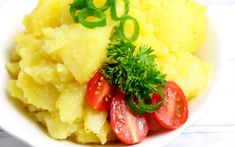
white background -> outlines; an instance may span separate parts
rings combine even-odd
[[[198,0],[209,6],[213,12],[218,14],[216,18],[212,18],[214,22],[217,22],[218,26],[224,26],[217,29],[221,42],[222,50],[221,54],[222,60],[222,69],[221,78],[218,85],[217,90],[209,107],[206,115],[199,121],[187,129],[179,136],[167,145],[167,147],[204,147],[202,146],[211,147],[227,147],[227,146],[231,147],[235,146],[235,81],[235,0]],[[19,141],[0,130],[0,147],[28,147],[27,145]],[[0,0],[0,10],[7,1],[8,0]],[[226,9],[223,8],[226,7]]]

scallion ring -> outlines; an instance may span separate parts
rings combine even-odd
[[[106,16],[105,16],[104,12],[90,9],[84,8],[84,9],[80,11],[79,16],[79,22],[84,26],[88,28],[103,27],[107,24],[106,20]],[[87,18],[89,17],[91,16],[101,19],[97,21],[88,21]]]
[[[78,14],[77,16],[78,10],[80,10],[86,7],[86,1],[84,0],[76,0],[71,4],[70,5],[70,13],[74,21],[74,22],[78,23],[79,21]]]
[[[126,99],[127,101],[128,106],[129,106],[134,113],[139,114],[143,114],[147,112],[148,111],[146,111],[142,109],[140,109],[140,108],[135,102],[132,96],[131,95],[127,95]]]
[[[124,17],[129,13],[129,8],[130,10],[129,3],[130,3],[129,0],[123,0],[124,4],[124,11],[123,15],[119,16],[118,17],[117,6],[117,0],[114,0],[114,1],[111,7],[110,12],[111,18],[114,20],[120,20]]]
[[[126,98],[128,106],[129,106],[134,113],[139,114],[143,114],[147,112],[152,113],[150,112],[154,112],[160,108],[163,104],[165,99],[165,95],[163,91],[159,90],[160,91],[156,92],[160,94],[162,98],[161,101],[154,105],[150,104],[146,104],[143,102],[143,98],[139,98],[138,96],[137,100],[138,98],[138,102],[139,104],[137,105],[133,98],[134,97],[130,95],[129,94]]]
[[[95,0],[86,0],[87,6],[89,9],[97,10],[104,11],[108,9],[114,2],[114,0],[106,0],[105,4],[102,6],[98,8],[95,6],[93,2]]]
[[[78,10],[80,10],[86,7],[86,0],[76,0],[70,5],[73,5],[74,8]]]
[[[130,41],[134,41],[138,39],[139,32],[140,28],[137,20],[134,18],[128,15],[129,16],[125,16],[122,20],[121,18],[119,29],[120,33],[120,37],[122,37],[122,38]],[[132,36],[129,38],[125,35],[125,27],[124,29],[125,25],[125,22],[129,20],[130,21],[132,21],[134,27],[134,31]]]
[[[114,29],[114,32],[111,37],[110,40],[113,41],[117,40],[120,35],[119,34],[119,26],[114,26],[113,31]]]
[[[153,112],[159,109],[163,104],[165,99],[165,95],[164,92],[161,91],[157,92],[160,94],[162,98],[161,101],[154,105],[150,104],[145,104],[142,100],[138,98],[139,104],[140,111],[141,110],[143,110],[147,112]]]

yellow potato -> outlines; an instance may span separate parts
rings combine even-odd
[[[42,45],[43,40],[41,40],[37,38],[33,37],[33,35],[24,33],[18,33],[15,35],[16,47],[16,53],[22,58],[30,56],[36,52],[39,51]]]
[[[10,61],[15,62],[16,62],[20,61],[21,57],[20,56],[15,49],[11,51],[10,57]]]
[[[7,63],[6,67],[8,71],[13,78],[17,78],[18,76],[20,71],[19,62],[9,62],[11,63]]]
[[[79,143],[85,144],[88,143],[99,143],[100,141],[98,137],[92,132],[88,130],[87,130],[83,127],[81,128],[79,128],[75,134],[76,134],[76,141]]]
[[[137,18],[140,25],[140,36],[144,35],[152,34],[172,51],[185,50],[192,52],[195,52],[200,46],[204,40],[206,35],[207,25],[208,21],[206,15],[205,16],[206,11],[205,7],[191,0],[135,0],[131,0],[131,10],[130,14],[136,18]]]
[[[183,90],[185,94],[188,99],[195,97],[198,93],[204,89],[207,84],[207,81],[209,77],[210,71],[209,65],[208,65],[201,61],[196,57],[187,51],[177,51],[179,52],[172,53],[168,55],[168,58],[164,59],[159,59],[157,62],[159,66],[160,70],[167,74],[167,78],[168,80],[172,80],[179,84],[180,86]]]
[[[64,122],[71,124],[73,124],[75,120],[80,120],[82,119],[84,114],[83,113],[85,98],[85,92],[86,88],[85,86],[81,86],[76,83],[71,83],[66,87],[59,97],[56,103],[56,107],[59,111],[59,116],[61,121]]]
[[[84,126],[78,129],[76,133],[76,141],[82,143],[97,143],[101,142],[101,144],[105,144],[108,141],[112,139],[114,139],[109,136],[107,136],[111,134],[111,130],[110,125],[108,122],[105,122],[102,127],[98,133],[94,133],[94,132],[85,128],[84,127]]]
[[[27,100],[24,96],[23,91],[15,84],[17,84],[17,80],[10,80],[8,86],[8,91],[10,95],[11,96],[18,99],[22,102],[26,104],[27,104]]]
[[[33,112],[41,112],[43,110],[39,108],[38,108],[31,104],[28,104],[27,107],[29,112],[33,114],[35,113]],[[35,118],[35,115],[34,116]]]
[[[68,82],[74,79],[74,78],[71,73],[68,69],[69,68],[66,68],[62,63],[61,65],[60,63],[56,65],[56,70],[61,82]]]
[[[46,44],[43,49],[47,48],[52,56],[59,60],[61,59],[62,61],[72,74],[79,83],[83,84],[87,83],[96,70],[101,66],[104,61],[106,53],[106,48],[108,44],[111,33],[111,26],[101,28],[89,29],[84,27],[79,24],[76,24],[68,26],[62,26],[56,29],[45,29],[44,32],[49,40],[46,40]]]
[[[17,81],[17,84],[16,82],[17,87],[21,88],[24,94],[24,96],[27,100],[28,105],[29,104],[32,104],[38,108],[40,108],[44,110],[48,110],[51,111],[55,110],[55,106],[57,98],[58,98],[59,94],[55,88],[51,84],[47,84],[41,85],[35,82],[30,76],[23,72],[21,72]]]
[[[101,143],[101,144],[105,144],[108,140],[109,141],[108,135],[110,134],[111,130],[110,124],[106,121],[103,125],[99,132],[98,131],[97,135]]]
[[[46,125],[48,131],[51,137],[55,138],[56,139],[65,139],[77,130],[79,126],[77,125],[79,124],[68,124],[60,121],[57,115],[55,114],[51,114],[47,112],[41,112],[36,115],[39,121]]]
[[[31,13],[25,17],[24,22],[25,27],[26,25],[27,32],[28,32],[35,36],[40,37],[42,36],[42,28],[49,27],[59,27],[57,26],[61,25],[61,18],[64,13],[64,12],[68,11],[69,4],[74,0],[62,0],[64,1],[58,0],[39,0],[39,2],[35,10]]]
[[[34,79],[37,83],[42,84],[48,83],[50,82],[57,81],[59,80],[59,76],[57,75],[56,66],[55,64],[49,61],[42,60],[42,62],[41,62],[37,65],[31,67],[27,67],[24,69],[25,73],[26,73]]]
[[[107,113],[105,112],[100,112],[93,109],[89,107],[86,107],[84,117],[84,121],[85,129],[89,130],[96,134],[98,134],[103,126],[107,120],[106,121],[107,115]]]

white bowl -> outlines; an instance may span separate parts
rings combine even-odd
[[[2,84],[0,84],[0,126],[6,131],[21,140],[33,146],[48,147],[56,146],[57,147],[76,147],[80,145],[65,141],[57,141],[49,137],[36,123],[31,120],[17,102],[13,102],[7,98],[6,89],[9,77],[7,72],[5,66],[8,61],[10,49],[14,46],[12,39],[14,33],[23,29],[22,25],[22,21],[25,14],[29,13],[35,6],[37,2],[36,0],[29,0],[24,2],[17,0],[12,0],[4,7],[0,13],[0,21],[1,19],[0,28],[0,80]],[[140,144],[134,146],[153,145],[162,146],[166,144],[171,140],[182,132],[185,128],[189,126],[200,118],[207,111],[205,111],[208,106],[208,102],[212,96],[213,90],[215,87],[218,77],[220,61],[219,54],[219,46],[218,41],[216,37],[216,31],[213,27],[213,22],[210,22],[209,33],[208,37],[205,43],[202,48],[198,52],[198,57],[208,62],[212,67],[212,73],[209,84],[207,89],[196,98],[189,102],[189,118],[186,124],[180,128],[176,130],[153,135],[149,136]]]

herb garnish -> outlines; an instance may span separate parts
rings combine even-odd
[[[132,111],[138,114],[142,114],[148,112],[153,112],[160,108],[164,102],[165,96],[164,92],[161,89],[165,88],[166,82],[166,75],[162,73],[158,70],[156,65],[154,61],[156,57],[153,53],[152,47],[144,46],[140,47],[136,54],[136,48],[132,43],[138,39],[140,27],[136,19],[128,15],[129,9],[130,9],[129,5],[130,1],[128,0],[123,0],[125,6],[123,15],[118,16],[117,11],[117,0],[106,0],[106,3],[102,7],[98,8],[93,4],[93,0],[75,0],[70,6],[70,13],[73,18],[74,22],[79,23],[88,28],[92,29],[96,27],[102,27],[106,26],[106,17],[104,11],[110,8],[110,15],[112,19],[116,21],[120,21],[119,26],[114,26],[114,33],[110,39],[111,41],[108,48],[107,59],[102,70],[104,76],[109,79],[110,83],[121,89],[124,94],[125,92],[127,102]],[[134,32],[131,37],[127,37],[125,33],[125,23],[130,20],[133,24]],[[154,93],[161,94],[162,100],[155,105],[152,105],[150,94]],[[90,16],[96,17],[100,20],[96,21],[90,21],[86,19]]]
[[[164,98],[164,92],[160,89],[165,87],[166,81],[166,75],[157,70],[157,67],[154,61],[156,57],[153,53],[152,47],[144,46],[140,47],[137,53],[135,53],[136,47],[130,41],[119,40],[115,43],[110,43],[108,49],[107,57],[108,61],[106,61],[102,70],[104,75],[110,80],[110,82],[121,89],[121,91],[127,94],[127,100],[128,104],[134,112],[138,114],[142,114],[146,112],[152,112],[158,109],[163,104]],[[156,105],[151,105],[151,99],[149,95],[153,93],[158,93],[162,95],[162,100]],[[136,104],[136,99],[138,100],[138,104]]]

